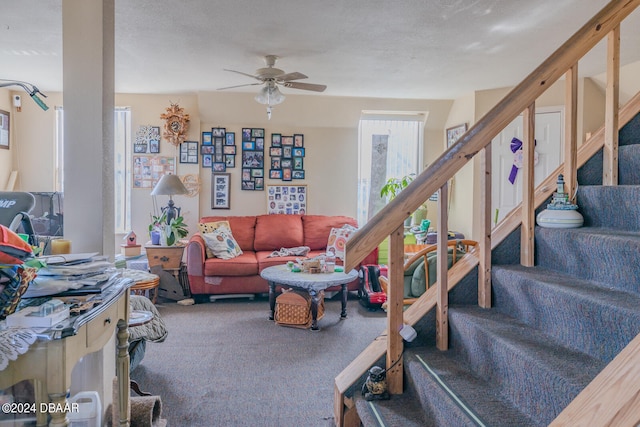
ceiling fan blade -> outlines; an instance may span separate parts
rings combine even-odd
[[[320,92],[322,92],[326,89],[327,85],[312,84],[308,83],[292,82],[286,82],[282,84],[284,87],[305,90]]]
[[[264,81],[260,77],[246,73],[239,71],[228,69],[222,69],[225,71],[231,72],[243,75],[248,77],[253,78],[260,81]]]
[[[308,78],[308,76],[298,72],[293,72],[291,73],[283,74],[276,77],[277,80],[280,81],[284,82],[288,81],[304,79]]]
[[[219,88],[216,90],[223,90],[235,88],[242,87],[258,85],[262,85],[264,83],[253,83],[249,84],[246,84],[230,86],[226,87]]]

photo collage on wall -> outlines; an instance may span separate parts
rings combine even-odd
[[[202,157],[202,168],[211,168],[213,172],[225,172],[227,168],[235,168],[235,163],[236,149],[234,132],[226,132],[225,128],[216,127],[212,128],[211,132],[202,132],[202,144],[200,147],[200,153]]]
[[[140,125],[137,131],[133,149],[134,154],[145,154],[147,153],[156,154],[160,152],[160,127],[156,126],[148,126]]]
[[[163,175],[170,174],[176,174],[176,166],[174,157],[135,155],[134,153],[133,158],[133,188],[154,188],[157,183]]]
[[[242,128],[242,179],[241,190],[264,190],[264,129],[260,128]]]
[[[185,164],[198,164],[198,141],[185,141],[180,144],[180,153],[179,162]]]
[[[278,133],[271,134],[271,145],[269,151],[271,162],[269,173],[269,179],[280,179],[283,181],[290,181],[300,179],[305,179],[304,160],[305,155],[304,138],[303,134],[295,134],[292,136],[284,136]]]
[[[304,215],[308,210],[308,193],[306,185],[267,185],[267,214],[295,214]]]

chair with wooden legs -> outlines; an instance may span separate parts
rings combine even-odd
[[[407,245],[405,248],[405,253],[408,258],[404,264],[404,305],[408,305],[412,304],[436,281],[437,275],[436,266],[437,248],[437,244],[429,245]],[[463,239],[459,240],[449,240],[447,244],[448,248],[448,267],[451,268],[463,255],[476,249],[478,242],[472,240]],[[379,279],[382,290],[388,294],[389,280],[385,277],[381,276]],[[382,308],[386,310],[386,302]]]

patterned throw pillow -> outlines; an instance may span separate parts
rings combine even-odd
[[[225,227],[220,227],[211,233],[204,233],[203,236],[207,246],[215,257],[223,259],[231,259],[237,257],[243,253],[240,247],[237,243],[229,229]]]
[[[332,228],[329,237],[326,252],[329,254],[331,254],[337,258],[344,260],[345,247],[347,241],[350,237],[358,229],[350,225],[346,224],[340,228]]]
[[[229,230],[231,230],[229,222],[225,220],[226,221],[219,221],[203,223],[198,223],[198,229],[203,236],[205,233],[211,233],[220,227],[225,227]],[[211,251],[208,246],[205,248],[206,252],[206,257],[209,258],[214,257],[214,255]]]

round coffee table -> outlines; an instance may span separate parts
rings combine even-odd
[[[342,289],[342,300],[341,319],[347,318],[346,308],[348,293],[347,285],[358,277],[357,270],[352,270],[347,273],[343,272],[323,273],[313,274],[301,272],[293,272],[285,265],[279,265],[266,268],[260,273],[261,277],[268,281],[269,285],[269,295],[270,313],[269,320],[274,320],[275,314],[275,289],[277,285],[284,285],[307,290],[311,298],[311,305],[312,321],[311,330],[318,330],[317,321],[317,314],[319,299],[319,292],[333,286],[341,285]]]

